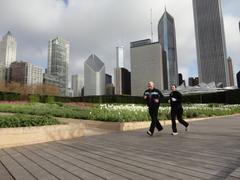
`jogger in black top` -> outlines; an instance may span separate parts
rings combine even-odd
[[[146,100],[149,111],[149,113],[151,117],[151,123],[149,131],[147,131],[147,134],[151,136],[153,135],[155,127],[159,130],[157,131],[161,131],[163,128],[160,123],[158,119],[158,111],[160,103],[160,98],[164,97],[160,91],[161,90],[156,89],[153,82],[148,82],[148,88],[144,93],[144,99]]]
[[[182,96],[180,92],[176,90],[176,85],[171,85],[171,88],[172,92],[170,94],[171,113],[172,127],[172,135],[177,135],[178,133],[177,134],[176,120],[176,116],[179,122],[180,123],[185,126],[185,130],[187,131],[189,129],[187,129],[189,125],[190,124],[185,121],[184,121],[182,117],[183,113],[182,102]]]

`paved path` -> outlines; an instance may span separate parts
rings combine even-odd
[[[147,136],[144,130],[130,132],[105,134],[97,136],[91,136],[64,141],[60,141],[42,144],[0,150],[0,180],[23,179],[21,180],[38,179],[42,179],[46,180],[55,179],[64,179],[69,180],[82,179],[90,180],[107,179],[118,180],[125,179],[144,180],[151,179],[158,180],[179,179],[190,180],[199,179],[222,180],[220,179],[235,180],[240,179],[240,116],[234,116],[225,118],[214,118],[214,119],[191,123],[189,132],[184,132],[182,127],[178,125],[179,129],[179,136],[170,136],[170,126],[165,127],[163,132],[157,133],[152,137]]]

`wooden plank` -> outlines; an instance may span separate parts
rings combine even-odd
[[[79,180],[80,178],[73,174],[70,174],[72,173],[66,171],[58,165],[52,163],[46,159],[42,158],[34,153],[29,151],[23,150],[22,148],[18,148],[18,152],[19,151],[27,156],[28,156],[28,158],[35,162],[42,168],[51,172],[51,174],[60,179],[64,179]]]
[[[40,179],[44,180],[46,179],[50,180],[54,180],[58,179],[58,178],[54,176],[44,169],[42,168],[34,162],[29,159],[27,155],[18,152],[14,149],[11,149],[12,157],[13,158],[26,169],[35,177],[40,180]]]
[[[0,179],[9,180],[14,180],[14,179],[8,171],[4,166],[2,162],[0,162]]]
[[[4,156],[0,157],[0,159],[1,161],[8,170],[9,171],[11,172],[12,176],[16,179],[22,180],[26,180],[26,179],[30,180],[37,179],[32,175],[17,162],[10,156],[8,155],[9,156]]]

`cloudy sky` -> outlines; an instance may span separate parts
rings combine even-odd
[[[178,62],[179,70],[187,79],[190,76],[197,76],[197,65],[194,26],[192,4],[192,0],[93,0],[0,0],[0,36],[3,36],[9,29],[15,37],[18,45],[17,54],[17,61],[22,60],[31,62],[44,68],[47,68],[47,56],[48,40],[61,36],[70,42],[70,75],[75,74],[83,74],[83,63],[91,53],[95,53],[105,64],[107,73],[113,74],[113,69],[116,64],[116,46],[125,46],[125,63],[127,68],[130,69],[130,61],[129,46],[130,42],[147,38],[150,38],[150,9],[152,9],[153,15],[153,30],[154,36],[153,40],[157,42],[157,25],[160,18],[164,11],[165,5],[167,10],[175,19],[177,39]],[[240,20],[240,0],[222,0],[227,49],[228,56],[232,56],[234,69],[235,73],[240,70],[240,36],[238,24]]]

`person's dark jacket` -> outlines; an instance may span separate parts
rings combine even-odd
[[[182,108],[182,94],[178,91],[172,91],[170,94],[169,99],[170,97],[170,104],[172,109],[175,109]]]
[[[148,89],[144,92],[144,96],[148,97],[146,99],[147,106],[151,108],[152,107],[159,107],[160,103],[160,98],[164,97],[163,96],[160,90],[159,90],[155,88],[152,90]],[[157,104],[155,101],[157,98],[159,101]]]

